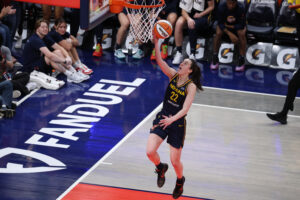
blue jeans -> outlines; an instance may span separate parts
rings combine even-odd
[[[14,1],[10,3],[12,5],[15,10],[16,8],[16,13],[14,14],[5,16],[2,20],[3,24],[4,24],[9,27],[10,40],[9,42],[11,46],[6,46],[9,47],[11,50],[13,40],[18,26],[19,26],[20,21],[21,17],[22,5],[20,2],[14,2]]]
[[[12,42],[10,34],[10,30],[9,29],[5,24],[1,23],[0,24],[0,33],[2,37],[3,41],[3,45],[8,47],[10,50],[12,47]]]
[[[7,108],[11,108],[12,96],[13,90],[13,86],[11,82],[12,81],[7,80],[6,81],[0,82],[0,105],[3,106],[1,105],[6,105]]]

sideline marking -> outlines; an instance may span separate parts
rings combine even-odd
[[[121,140],[108,152],[97,162],[85,173],[76,181],[63,193],[56,199],[59,200],[60,200],[67,194],[83,179],[87,176],[96,168],[101,164],[103,164],[103,161],[107,158],[125,142],[129,137],[135,133],[137,129],[143,125],[146,121],[152,117],[154,113],[158,112],[158,110],[162,108],[162,103],[159,105],[146,117],[136,126]]]
[[[217,108],[221,109],[230,110],[240,111],[247,112],[257,113],[264,114],[268,112],[263,111],[251,110],[243,109],[228,107],[217,106],[202,104],[193,103],[192,105],[197,106],[206,107],[213,108]],[[288,115],[288,117],[300,118],[300,116],[294,115]]]
[[[239,90],[229,89],[219,88],[213,87],[203,86],[204,90],[205,88],[207,89],[211,89],[225,91],[235,92],[240,93],[251,94],[255,94],[259,95],[268,96],[280,97],[285,98],[285,95],[280,95],[265,93],[254,92],[248,91]],[[296,97],[296,99],[300,99],[300,97]]]
[[[17,106],[21,105],[21,104],[35,93],[41,88],[38,88],[33,90],[30,92],[31,93],[27,95],[17,102],[16,103]]]

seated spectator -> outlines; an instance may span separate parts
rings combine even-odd
[[[177,20],[175,30],[175,42],[177,50],[172,63],[175,64],[180,64],[183,60],[182,50],[183,36],[183,28],[187,26],[189,35],[189,40],[191,47],[191,52],[190,59],[195,59],[195,55],[198,32],[201,30],[205,30],[209,28],[209,24],[210,16],[214,8],[214,0],[205,0],[201,1],[191,0],[181,0],[179,6],[182,10],[182,16]]]
[[[216,29],[216,34],[214,40],[214,46],[212,62],[210,68],[214,70],[218,68],[219,62],[218,58],[218,54],[221,43],[221,39],[224,32],[229,37],[232,43],[239,45],[239,53],[238,66],[234,69],[237,71],[244,71],[245,66],[246,40],[245,12],[244,6],[236,0],[226,0],[226,2],[219,5],[218,10],[218,14],[217,18],[218,22]]]
[[[28,41],[25,45],[22,57],[23,57],[24,72],[32,73],[35,69],[43,74],[51,74],[52,70],[52,67],[59,72],[63,73],[67,76],[67,80],[70,82],[80,83],[86,79],[71,66],[72,60],[66,51],[56,43],[48,36],[47,37],[48,31],[48,25],[49,27],[48,21],[41,19],[36,22],[35,29],[35,33],[30,37]],[[48,79],[47,82],[50,83],[55,82],[53,79]],[[34,75],[41,75],[41,73],[34,72],[33,76]],[[54,49],[52,53],[49,49],[49,47]],[[43,87],[47,87],[46,85],[42,85]],[[59,81],[57,85],[60,85]]]
[[[0,33],[2,36],[5,47],[6,45],[10,50],[12,47],[12,38],[10,30],[7,25],[3,24],[5,23],[0,23]],[[1,9],[0,16],[0,20],[3,21],[4,17],[6,17],[8,15],[12,15],[16,13],[16,9],[14,9],[12,8],[14,7],[9,5],[10,2],[4,1],[0,1],[0,11]]]
[[[13,87],[11,81],[7,80],[6,81],[0,82],[0,118],[4,117],[7,118],[11,118],[14,116],[15,112],[15,108],[13,109],[12,99]]]
[[[89,74],[93,73],[93,71],[83,64],[79,58],[76,47],[80,46],[79,45],[77,38],[76,38],[66,31],[67,29],[67,24],[63,18],[62,18],[55,20],[55,24],[54,26],[48,34],[55,42],[61,46],[67,51],[69,56],[72,58],[72,62],[76,70],[88,75]]]
[[[126,33],[130,25],[129,17],[127,16],[127,12],[125,8],[121,13],[118,14],[118,19],[120,23],[121,26],[119,28],[117,32],[116,41],[116,46],[114,54],[118,59],[123,59],[125,58],[125,54],[122,51],[122,45],[125,39]],[[140,59],[144,57],[144,53],[142,49],[142,44],[139,44],[139,47],[137,51],[133,56],[134,59]]]
[[[32,90],[36,88],[38,86],[31,83],[29,83],[29,74],[25,72],[17,72],[17,69],[14,69],[14,65],[13,60],[10,49],[2,44],[2,37],[0,34],[0,76],[1,74],[0,82],[6,81],[7,80],[11,80],[13,87],[14,92],[13,94],[13,98],[17,98],[21,95],[26,95]]]
[[[179,14],[179,0],[165,0],[165,5],[166,5],[163,9],[159,14],[157,20],[165,19],[170,22],[173,28],[173,30],[175,29],[175,25]],[[168,46],[169,38],[166,38],[163,42],[161,46],[161,55],[163,59],[166,59],[168,55]],[[151,57],[150,58],[151,60],[155,60],[156,59],[155,54],[155,49],[153,48]]]

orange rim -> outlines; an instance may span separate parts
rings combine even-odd
[[[120,6],[129,8],[134,9],[149,8],[153,8],[162,7],[165,3],[165,1],[164,0],[160,0],[160,3],[156,5],[139,5],[129,3],[134,1],[135,0],[110,0],[110,3],[108,4],[115,6]]]
[[[295,4],[297,5],[292,5],[288,7],[291,9],[295,9],[300,8],[300,4]]]

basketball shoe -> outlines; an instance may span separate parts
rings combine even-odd
[[[144,57],[144,51],[140,49],[139,48],[135,54],[133,54],[132,58],[136,59],[140,59]]]
[[[155,53],[155,49],[153,48],[150,58],[150,60],[155,60],[156,58],[155,54],[156,55]]]
[[[181,52],[177,51],[176,52],[176,53],[172,62],[172,64],[178,65],[179,64],[183,61],[183,56]]]
[[[211,62],[210,68],[211,70],[215,70],[219,68],[219,63],[218,54],[214,54],[213,57],[212,64]]]
[[[122,49],[116,49],[114,53],[114,56],[118,58],[119,59],[125,59],[126,56],[125,55],[122,51]]]
[[[164,185],[165,181],[165,173],[167,172],[168,168],[168,164],[164,163],[162,163],[163,166],[161,170],[160,170],[156,168],[155,173],[157,173],[157,186],[160,188]]]
[[[269,119],[279,122],[282,124],[287,124],[287,115],[282,114],[282,113],[279,112],[274,114],[268,113],[266,114]]]
[[[161,55],[162,59],[166,59],[168,56],[168,45],[164,44],[162,44],[161,49]]]
[[[173,191],[173,195],[172,195],[174,199],[176,199],[180,197],[182,195],[183,191],[183,186],[185,181],[185,177],[183,175],[182,180],[180,184],[177,179],[175,187]]]
[[[101,57],[103,53],[101,44],[99,42],[96,46],[96,48],[94,52],[93,51],[93,56],[96,57]]]
[[[239,56],[238,65],[237,67],[236,65],[235,71],[239,72],[243,72],[245,69],[245,58],[243,56]]]

